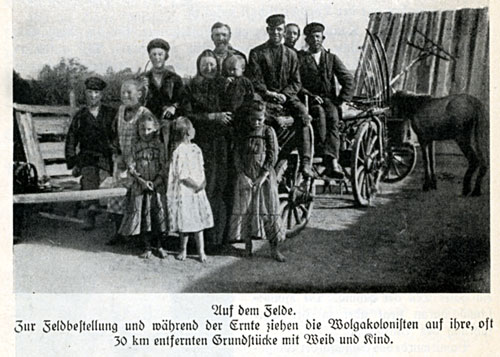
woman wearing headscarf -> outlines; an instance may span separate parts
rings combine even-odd
[[[192,121],[196,131],[195,143],[201,148],[204,157],[206,182],[206,192],[214,215],[214,227],[206,232],[207,250],[213,252],[221,248],[224,242],[224,232],[227,220],[228,150],[228,145],[230,138],[230,126],[232,119],[232,113],[221,111],[220,96],[223,89],[223,83],[218,75],[220,71],[215,53],[211,50],[204,50],[197,59],[197,73],[186,88],[186,98],[187,102],[185,106],[188,116]]]

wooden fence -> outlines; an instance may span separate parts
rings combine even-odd
[[[64,155],[65,139],[73,116],[78,108],[74,105],[74,96],[70,95],[70,106],[39,106],[13,103],[14,117],[18,126],[26,161],[32,163],[36,168],[40,179],[45,182],[55,182],[76,181],[71,175],[71,171],[67,169]],[[81,191],[75,189],[77,184],[73,184],[73,191],[59,191],[28,194],[15,194],[13,200],[17,204],[92,200],[113,197],[125,196],[126,192],[125,188],[102,189]]]

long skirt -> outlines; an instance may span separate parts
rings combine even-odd
[[[131,236],[149,232],[156,233],[167,232],[167,221],[165,208],[166,206],[165,195],[157,192],[145,192],[141,195],[133,196],[128,200],[126,210],[123,221],[119,230],[119,234],[126,236]]]

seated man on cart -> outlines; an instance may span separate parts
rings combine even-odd
[[[323,45],[325,28],[322,24],[314,22],[307,25],[304,29],[308,50],[301,52],[299,56],[300,62],[300,73],[303,87],[301,93],[308,96],[310,113],[313,118],[313,125],[319,136],[317,140],[319,152],[322,156],[326,169],[324,175],[333,178],[343,178],[343,171],[338,162],[339,157],[340,137],[339,129],[340,105],[344,102],[351,100],[354,90],[354,78],[337,56],[324,49]],[[338,95],[336,91],[335,78],[342,87]]]
[[[268,41],[250,50],[247,75],[252,82],[255,90],[268,102],[280,104],[294,117],[294,131],[299,143],[298,148],[302,161],[302,172],[305,176],[314,177],[315,175],[312,169],[311,146],[311,137],[309,128],[310,118],[304,105],[296,96],[302,86],[300,78],[298,58],[295,51],[282,44],[285,31],[285,15],[270,15],[266,20],[267,24]]]

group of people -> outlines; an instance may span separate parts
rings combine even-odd
[[[121,86],[121,104],[117,111],[101,102],[106,83],[98,77],[88,78],[85,83],[87,105],[74,116],[67,135],[65,152],[67,164],[75,176],[81,176],[82,190],[104,187],[127,187],[126,197],[110,199],[106,206],[116,224],[116,234],[108,244],[117,244],[129,236],[141,236],[145,244],[141,258],[150,258],[154,253],[162,259],[167,256],[162,244],[163,239],[174,232],[180,235],[181,247],[178,259],[185,260],[189,234],[194,234],[201,262],[206,260],[205,248],[216,251],[233,242],[244,241],[247,255],[252,256],[252,239],[269,239],[272,257],[281,263],[286,259],[277,247],[286,237],[279,210],[278,185],[274,170],[279,150],[274,127],[282,125],[277,117],[270,124],[265,109],[271,103],[282,106],[293,118],[303,175],[315,177],[311,164],[312,142],[309,127],[311,119],[318,134],[318,152],[324,159],[326,176],[339,177],[343,173],[338,164],[339,146],[339,105],[352,97],[353,77],[337,57],[323,48],[325,26],[311,22],[304,29],[308,51],[297,51],[294,46],[300,34],[300,28],[294,24],[285,25],[285,16],[280,14],[267,17],[268,41],[250,51],[248,58],[230,45],[231,28],[217,21],[211,28],[215,50],[203,50],[196,60],[197,74],[187,84],[165,65],[171,51],[168,42],[162,39],[153,39],[146,48],[153,68],[142,77],[126,79]],[[95,224],[95,201],[87,204],[85,229],[93,229]],[[341,86],[340,93],[336,91],[336,79]]]

